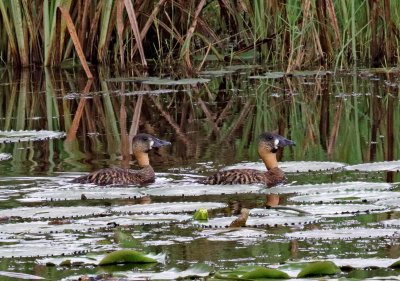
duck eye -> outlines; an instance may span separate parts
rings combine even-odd
[[[269,140],[273,140],[273,137],[272,136],[268,136],[267,139]]]

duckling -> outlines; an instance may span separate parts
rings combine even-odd
[[[282,147],[295,144],[296,143],[277,134],[269,132],[266,132],[260,135],[258,145],[258,152],[260,157],[263,161],[268,171],[265,172],[253,169],[236,169],[220,171],[213,175],[200,180],[200,183],[213,185],[220,184],[241,184],[262,183],[269,187],[282,183],[285,179],[283,171],[278,166],[278,162],[276,157],[276,153],[279,147]]]
[[[154,182],[155,177],[155,173],[150,164],[148,153],[152,148],[156,148],[172,144],[167,141],[161,140],[149,134],[140,133],[135,136],[132,141],[133,152],[138,162],[138,164],[141,169],[137,170],[118,168],[105,168],[77,178],[71,181],[74,183],[93,183],[97,185],[110,185],[119,184],[117,185],[135,184],[139,185]]]

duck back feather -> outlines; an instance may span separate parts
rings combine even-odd
[[[139,170],[135,170],[119,168],[108,168],[102,169],[80,177],[74,179],[70,182],[76,183],[80,183],[84,184],[87,183],[91,183],[102,186],[107,185],[121,185],[140,184],[144,184],[154,182],[155,178],[155,174],[153,169],[151,166],[147,166]]]
[[[264,172],[258,170],[250,169],[236,169],[220,171],[213,175],[200,180],[199,182],[205,184],[215,185],[220,184],[224,185],[229,184],[246,184],[259,183],[264,184],[269,187],[276,185],[285,181],[285,177],[283,172],[280,168],[276,167]]]

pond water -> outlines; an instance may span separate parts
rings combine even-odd
[[[0,280],[28,279],[41,276],[50,280],[73,280],[85,274],[115,273],[129,280],[164,279],[193,276],[200,278],[216,272],[228,272],[240,266],[258,265],[280,269],[295,278],[303,263],[318,260],[331,260],[342,269],[334,277],[361,278],[381,276],[399,276],[400,270],[387,268],[400,258],[400,195],[399,191],[400,145],[399,75],[375,69],[344,72],[306,71],[285,75],[256,66],[236,65],[208,70],[195,79],[181,79],[165,74],[144,75],[135,71],[125,73],[99,68],[93,81],[85,81],[83,72],[77,69],[59,70],[38,69],[34,71],[19,72],[6,68],[0,70]],[[199,177],[209,175],[222,168],[243,167],[263,169],[257,153],[257,136],[264,131],[275,131],[297,143],[278,152],[281,168],[286,171],[287,184],[269,189],[259,185],[207,186],[195,183]],[[119,166],[136,168],[134,159],[130,159],[129,139],[136,131],[150,133],[173,144],[149,154],[157,176],[155,183],[142,187],[99,187],[69,183],[71,179],[99,168]],[[99,258],[107,252],[123,248],[125,243],[130,248],[155,255],[158,263],[142,265],[97,266]],[[242,207],[251,211],[245,228],[228,228],[229,224],[239,216]],[[200,222],[193,219],[194,212],[202,208],[208,209],[209,221]],[[83,193],[88,200],[80,200]]]

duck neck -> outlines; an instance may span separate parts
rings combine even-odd
[[[265,165],[268,170],[279,167],[278,166],[278,163],[276,155],[276,153],[273,153],[268,151],[262,150],[264,151],[259,151],[259,154]]]
[[[150,166],[148,153],[142,152],[140,152],[134,151],[134,154],[138,162],[139,167],[143,168],[149,166]]]

